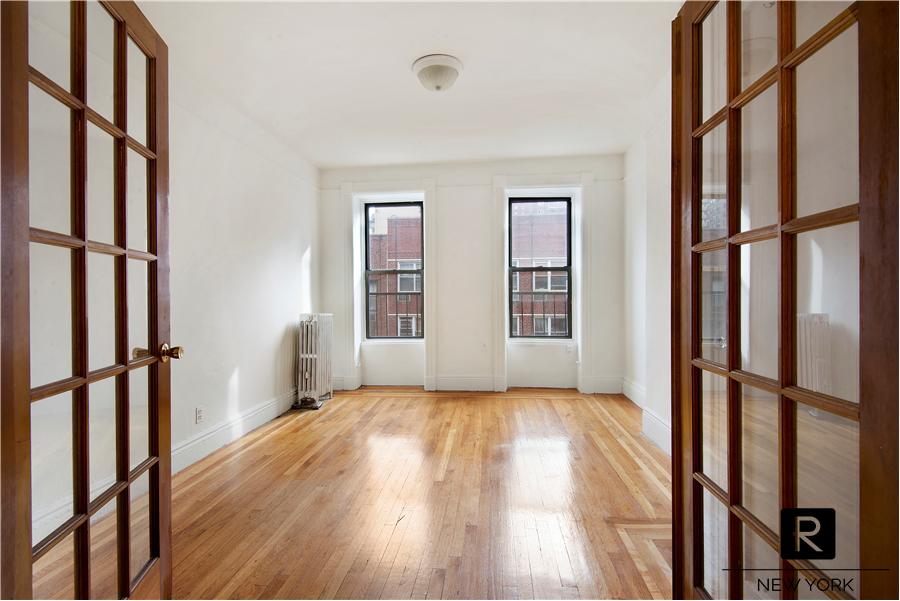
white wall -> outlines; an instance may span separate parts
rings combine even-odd
[[[173,468],[179,469],[288,408],[295,390],[295,324],[300,313],[315,310],[316,270],[317,170],[215,92],[214,83],[204,81],[203,74],[185,70],[179,60],[179,48],[170,44],[170,166],[172,326],[172,342],[186,347],[186,357],[174,365],[172,388]],[[142,8],[165,39],[172,6],[149,3]],[[197,406],[204,406],[205,422],[195,425],[194,413]]]
[[[666,74],[657,84],[643,107],[646,117],[644,130],[636,138],[625,155],[625,348],[624,393],[643,409],[643,432],[665,450],[670,450],[671,411],[670,316],[670,143],[671,137],[670,74]]]
[[[361,365],[356,366],[352,318],[353,252],[352,191],[388,190],[407,191],[432,187],[434,200],[426,200],[426,212],[435,211],[434,260],[426,262],[426,305],[431,294],[436,300],[433,349],[436,389],[490,389],[512,386],[559,386],[611,392],[621,391],[622,363],[621,231],[622,213],[622,159],[620,155],[507,161],[324,170],[320,174],[321,310],[335,313],[336,386],[350,388],[365,384],[424,384],[424,366],[413,353],[425,353],[426,343],[362,342]],[[504,283],[503,245],[505,224],[498,206],[498,195],[505,187],[548,186],[584,181],[592,191],[585,220],[585,248],[591,248],[590,270],[585,276],[586,319],[581,370],[578,364],[579,353],[572,342],[508,343],[496,330],[506,322],[506,304],[498,294]],[[428,270],[438,275],[429,285]]]

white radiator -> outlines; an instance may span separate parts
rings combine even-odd
[[[332,365],[333,314],[303,314],[300,319],[299,330],[298,374],[298,398],[301,407],[320,408],[324,400],[332,398],[333,394]]]
[[[798,386],[811,390],[827,394],[832,394],[831,369],[831,348],[829,315],[822,313],[798,314],[797,331],[797,382]]]

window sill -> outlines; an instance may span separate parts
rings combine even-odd
[[[424,338],[412,338],[408,339],[398,338],[384,338],[382,339],[363,339],[361,343],[364,346],[374,346],[397,345],[424,345]]]
[[[575,348],[577,344],[572,338],[558,339],[554,339],[550,338],[546,339],[536,338],[511,338],[507,337],[507,344],[518,346],[531,346],[535,347],[550,346],[563,346]]]

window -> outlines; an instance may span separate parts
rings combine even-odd
[[[422,225],[423,207],[421,202],[399,202],[395,203],[373,203],[365,205],[365,270],[367,297],[366,302],[367,314],[366,332],[367,338],[423,338],[423,229]]]
[[[509,217],[510,337],[546,337],[571,338],[571,198],[509,198]]]

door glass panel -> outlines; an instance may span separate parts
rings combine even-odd
[[[726,335],[727,299],[727,250],[702,253],[701,266],[701,358],[722,364],[726,363]]]
[[[127,124],[128,134],[142,144],[147,145],[147,58],[129,36],[127,43]]]
[[[130,578],[133,580],[150,559],[150,512],[149,501],[150,471],[148,470],[133,482],[129,487],[130,495]]]
[[[728,541],[728,530],[727,526],[728,510],[720,501],[707,491],[703,489],[703,517],[702,521],[703,529],[703,586],[713,599],[727,599],[727,572],[723,569],[728,567],[727,555]]]
[[[94,370],[116,364],[115,323],[115,256],[91,252],[88,255],[88,291],[89,369]]]
[[[32,571],[32,598],[37,599],[75,599],[74,542],[74,532],[67,536],[33,564]]]
[[[727,476],[727,453],[728,449],[727,438],[728,427],[727,422],[727,408],[726,379],[701,369],[702,373],[702,472],[727,492],[728,481]]]
[[[149,323],[148,310],[148,279],[147,262],[141,260],[129,259],[127,276],[128,298],[129,343],[132,349],[129,359],[136,358],[135,351],[139,349],[148,350]]]
[[[797,47],[805,41],[848,7],[852,2],[848,0],[806,0],[795,3],[795,40]]]
[[[741,3],[741,69],[742,89],[753,83],[775,65],[777,61],[777,44],[776,40],[777,26],[777,8],[775,2],[746,1]]]
[[[71,232],[71,191],[70,186],[71,114],[67,107],[31,84],[29,88],[29,179],[29,223],[34,227],[67,234]]]
[[[723,123],[704,136],[701,141],[702,151],[701,157],[702,181],[701,185],[700,226],[701,241],[711,240],[723,237],[727,235],[726,183],[726,149],[727,125]]]
[[[834,560],[814,560],[813,563],[827,573],[829,568],[854,568],[859,566],[859,424],[798,402],[797,407],[797,485],[798,507],[834,508],[836,512],[836,554]],[[836,572],[830,576],[848,576],[846,572]]]
[[[90,385],[88,406],[89,424],[90,498],[94,499],[116,482],[116,377],[110,377]]]
[[[859,201],[859,181],[858,38],[858,26],[854,25],[797,67],[796,72],[796,215],[803,216],[855,203]]]
[[[779,591],[774,589],[772,585],[781,574],[778,570],[780,563],[779,553],[750,529],[744,525],[743,530],[743,567],[748,570],[743,572],[743,598],[760,600],[779,599]],[[771,567],[776,569],[770,571]]]
[[[147,171],[147,160],[130,148],[127,153],[127,248],[145,251],[148,247],[148,227],[147,214],[148,210]]]
[[[71,270],[72,250],[36,243],[30,243],[30,333],[31,339],[30,352],[31,366],[30,370],[32,387],[71,377],[73,373],[72,346],[72,299]]]
[[[88,238],[91,240],[111,244],[115,242],[114,230],[115,218],[114,187],[115,144],[114,139],[98,127],[88,123],[87,130],[87,176],[86,189],[88,209]]]
[[[845,399],[852,402],[858,402],[859,367],[859,257],[858,223],[851,223],[798,234],[796,238],[797,274],[796,286],[797,312],[795,353],[798,386]]]
[[[31,467],[32,489],[32,544],[38,543],[74,514],[73,495],[73,484],[72,393],[68,392],[31,403]]]
[[[741,133],[741,203],[740,230],[745,231],[778,223],[777,105],[777,83],[773,85],[741,109],[742,128]]]
[[[778,299],[779,243],[777,239],[773,239],[740,246],[740,318],[741,368],[746,371],[774,379],[778,379]]]
[[[28,59],[30,64],[65,90],[70,90],[70,19],[71,7],[69,2],[34,2],[28,5]]]
[[[779,532],[779,446],[778,442],[779,424],[779,405],[777,396],[762,390],[744,385],[742,389],[742,442],[743,506],[775,532]],[[752,567],[772,567],[770,566],[748,566]]]
[[[114,61],[115,39],[115,24],[109,13],[96,1],[91,1],[86,3],[87,29],[87,105],[109,121],[114,122]]]
[[[139,464],[149,457],[149,367],[144,367],[139,369],[128,372],[129,386],[129,429],[130,469],[134,469]]]
[[[90,560],[92,599],[118,599],[117,566],[118,556],[117,545],[116,500],[113,499],[91,517],[90,534]]]
[[[726,2],[718,2],[702,23],[701,39],[702,53],[701,57],[702,77],[702,118],[704,122],[723,107],[726,102],[726,46]]]

